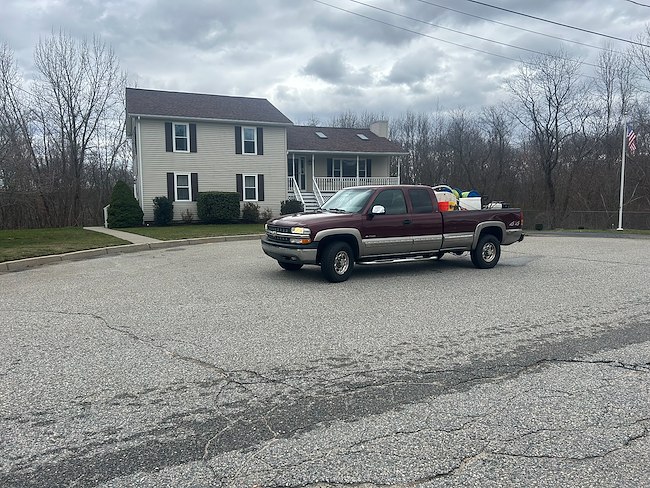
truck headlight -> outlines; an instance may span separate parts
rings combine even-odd
[[[305,235],[309,236],[311,232],[309,228],[303,227],[291,227],[290,231],[293,234]]]
[[[311,232],[309,228],[303,227],[293,227],[290,229],[291,233],[295,235],[295,237],[290,237],[289,241],[293,244],[310,244],[311,240],[310,236]]]

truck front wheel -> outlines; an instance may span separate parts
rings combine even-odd
[[[321,258],[321,270],[326,279],[331,282],[341,282],[347,280],[351,274],[354,266],[354,256],[351,248],[347,243],[338,241],[330,244],[325,248]]]
[[[480,269],[486,269],[494,267],[498,262],[500,258],[500,241],[493,235],[487,234],[481,237],[475,249],[471,251],[471,259],[474,266]]]

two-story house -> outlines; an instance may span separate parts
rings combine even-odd
[[[180,220],[187,210],[197,219],[196,203],[199,192],[214,191],[239,192],[241,202],[252,202],[278,216],[282,201],[292,197],[301,200],[307,209],[318,206],[338,189],[359,184],[390,184],[399,182],[399,177],[390,177],[390,156],[404,154],[400,146],[387,139],[387,126],[385,122],[375,124],[369,129],[349,129],[294,126],[292,122],[266,99],[126,88],[127,134],[132,141],[136,196],[144,212],[144,222],[153,221],[153,198],[166,195],[174,204],[174,220]]]

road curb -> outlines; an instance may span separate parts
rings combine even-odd
[[[130,244],[70,252],[68,253],[27,258],[18,260],[8,261],[0,263],[0,274],[25,270],[49,264],[54,264],[69,261],[76,261],[104,256],[138,252],[151,250],[155,250],[193,245],[223,242],[253,240],[261,238],[264,234],[246,234],[248,235],[219,236],[200,238],[193,238],[138,244]]]

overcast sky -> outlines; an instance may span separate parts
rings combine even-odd
[[[419,112],[459,108],[471,110],[498,102],[503,96],[503,79],[516,70],[517,60],[531,56],[525,51],[445,30],[441,27],[536,51],[555,52],[561,48],[587,62],[596,62],[599,49],[562,41],[466,15],[468,14],[602,48],[607,39],[489,8],[466,0],[362,0],[384,12],[349,0],[322,0],[331,5],[385,22],[384,24],[308,0],[4,0],[0,14],[0,40],[8,43],[27,79],[33,71],[33,48],[38,39],[62,28],[77,37],[99,35],[114,49],[133,87],[267,98],[295,123],[306,123],[312,115],[325,125],[333,115],[347,110],[376,112],[395,117],[409,109]],[[486,3],[626,39],[636,39],[650,21],[650,8],[625,0],[490,0]],[[503,56],[499,57],[449,44],[442,40]],[[610,40],[612,48],[625,51],[627,44]],[[593,68],[584,65],[584,73],[592,73]]]

